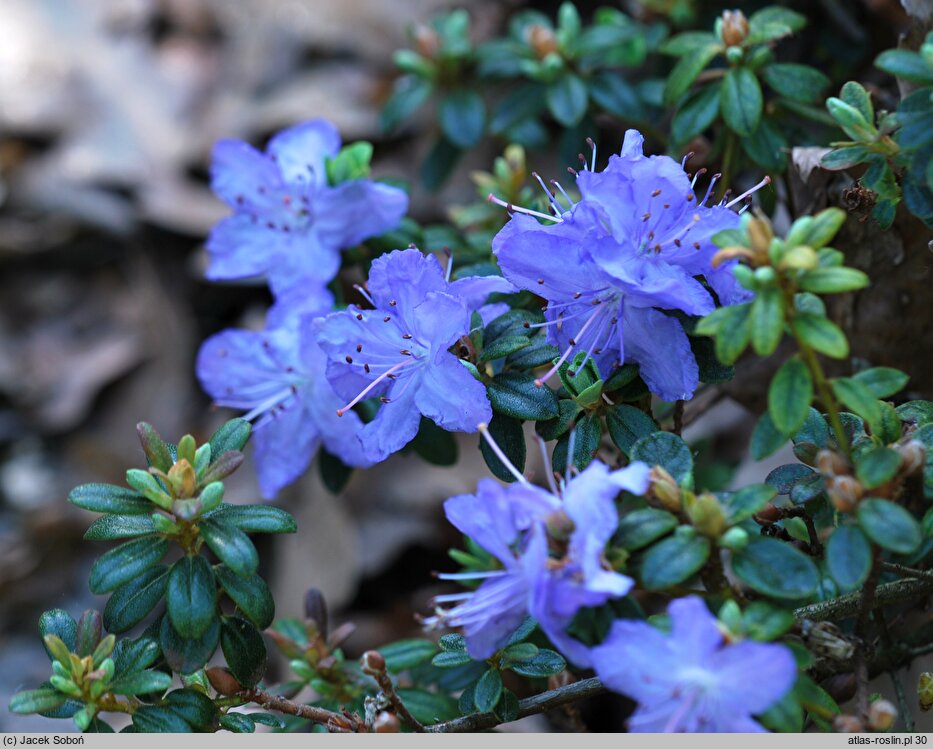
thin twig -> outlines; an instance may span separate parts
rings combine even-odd
[[[876,550],[872,560],[872,568],[864,585],[855,626],[854,633],[858,641],[856,648],[856,702],[859,716],[865,724],[868,720],[869,699],[868,686],[868,666],[867,655],[869,647],[868,641],[869,635],[868,631],[874,606],[878,578],[881,572],[879,561],[880,552]]]
[[[517,719],[536,714],[582,699],[602,694],[608,691],[597,677],[586,679],[546,692],[519,701]],[[434,725],[425,727],[425,732],[449,733],[474,732],[493,728],[503,722],[492,712],[470,715]]]
[[[880,562],[882,571],[896,573],[907,577],[922,578],[927,578],[933,580],[933,571],[927,570],[921,570],[894,563],[886,562]]]
[[[812,604],[796,609],[794,615],[797,620],[809,619],[815,621],[850,618],[857,615],[862,597],[862,593],[853,593],[826,601]],[[933,578],[914,579],[910,578],[877,585],[874,597],[874,605],[878,606],[913,599],[933,590]]]
[[[673,433],[679,436],[682,434],[684,418],[685,400],[676,400],[673,411]]]
[[[424,732],[425,728],[410,712],[397,693],[393,684],[387,672],[384,657],[376,651],[367,651],[361,658],[362,667],[364,672],[372,677],[378,684],[383,694],[388,700],[399,717],[408,724],[416,732]]]
[[[317,707],[298,703],[258,689],[240,691],[237,696],[255,703],[265,708],[306,719],[318,724],[323,725],[331,732],[366,732],[366,726],[354,716],[347,714],[341,714]]]

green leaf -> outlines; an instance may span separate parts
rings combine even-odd
[[[255,732],[255,723],[249,715],[242,713],[228,712],[219,719],[219,723],[221,727],[234,733],[247,734]]]
[[[223,425],[210,437],[209,442],[212,456],[219,456],[228,451],[240,451],[244,448],[250,437],[252,428],[251,423],[241,418],[235,418],[228,421]]]
[[[825,247],[836,235],[839,230],[845,223],[847,216],[846,212],[838,208],[827,208],[813,216],[805,234],[801,239],[800,244],[805,244],[817,250]]]
[[[769,473],[765,480],[766,483],[774,488],[777,493],[783,495],[788,495],[796,484],[801,480],[812,476],[814,472],[813,469],[805,465],[796,463],[794,464],[787,464],[777,467]]]
[[[700,570],[707,561],[710,551],[710,543],[708,539],[699,535],[686,537],[674,535],[650,547],[642,559],[640,575],[643,586],[649,590],[662,590],[686,581]]]
[[[411,444],[416,453],[425,460],[433,465],[448,466],[456,464],[458,453],[457,444],[452,433],[441,428],[429,419],[422,416],[418,432]]]
[[[754,601],[742,613],[742,630],[750,639],[761,642],[769,642],[783,635],[793,627],[796,621],[792,612],[772,605],[764,601]]]
[[[443,651],[462,653],[466,651],[466,643],[465,638],[462,634],[456,633],[450,633],[442,636],[439,641],[439,645]]]
[[[396,692],[413,717],[424,725],[428,725],[457,718],[459,714],[457,702],[446,694],[426,691],[428,690],[407,687],[397,688]]]
[[[488,427],[490,435],[516,469],[520,472],[524,470],[526,455],[526,446],[521,421],[499,413],[494,413]],[[513,483],[516,479],[495,454],[490,446],[481,435],[479,441],[479,448],[488,468],[498,479]]]
[[[124,632],[142,621],[155,607],[164,595],[168,580],[169,568],[161,564],[143,571],[135,578],[115,590],[105,606],[103,617],[106,630],[112,633]]]
[[[872,564],[871,545],[857,525],[844,525],[835,529],[826,544],[826,560],[827,570],[839,587],[841,592],[848,592],[858,589],[868,577]]]
[[[212,700],[201,692],[193,688],[175,689],[164,697],[164,701],[178,715],[191,725],[205,730],[211,726],[218,711]]]
[[[595,103],[611,114],[630,117],[634,112],[638,112],[641,108],[641,103],[633,86],[620,75],[612,71],[606,70],[598,72],[591,78],[589,91],[590,96]]]
[[[38,624],[39,634],[44,639],[48,635],[54,635],[61,640],[69,651],[73,651],[76,645],[77,623],[69,613],[62,609],[53,609],[44,612],[40,617]],[[55,659],[46,645],[46,651],[50,659]]]
[[[724,122],[736,133],[743,136],[749,136],[757,129],[761,116],[763,104],[761,88],[755,74],[747,68],[737,67],[729,70],[724,77],[721,86],[721,105]]]
[[[133,725],[137,732],[144,733],[191,733],[193,730],[187,722],[170,707],[144,705],[133,712]]]
[[[884,71],[896,77],[924,85],[933,85],[933,65],[925,59],[922,55],[915,52],[901,49],[890,49],[881,53],[875,60],[875,66]]]
[[[260,629],[264,629],[270,626],[274,620],[275,606],[273,597],[265,581],[258,575],[241,576],[235,573],[222,564],[214,568],[214,574],[226,593],[242,613]]]
[[[471,148],[477,144],[483,135],[485,125],[486,111],[483,99],[476,91],[465,89],[460,89],[447,94],[441,99],[438,110],[438,121],[445,138],[456,146],[465,149]]]
[[[855,107],[836,97],[830,97],[826,102],[826,106],[832,117],[849,137],[856,141],[864,142],[873,140],[877,132],[872,122],[868,119]]]
[[[663,101],[665,106],[672,107],[689,88],[700,74],[722,49],[722,45],[716,42],[697,47],[678,61],[667,78],[663,93]]]
[[[849,353],[849,347],[847,339],[843,331],[834,323],[820,315],[801,313],[794,317],[792,323],[795,332],[801,339],[806,344],[817,351],[833,358],[842,359],[847,357]]]
[[[558,653],[550,649],[540,648],[535,656],[528,660],[513,663],[508,667],[516,674],[529,678],[544,678],[561,673],[567,666],[565,659]]]
[[[371,143],[364,141],[358,141],[342,148],[334,158],[325,157],[325,167],[328,184],[334,186],[350,181],[365,178],[370,175],[370,164],[373,152],[373,147]]]
[[[144,636],[134,640],[123,639],[118,642],[112,655],[115,665],[115,673],[117,677],[142,671],[155,663],[161,655],[161,651],[158,641],[151,637]]]
[[[755,163],[766,169],[784,171],[787,166],[790,145],[781,130],[775,127],[766,119],[762,119],[753,133],[749,136],[742,139],[741,144],[743,149]]]
[[[474,704],[477,710],[482,713],[491,712],[498,702],[502,694],[503,685],[501,676],[498,670],[494,669],[489,669],[483,675],[476,684],[474,695]]]
[[[266,649],[262,636],[252,624],[236,615],[222,619],[220,642],[224,656],[231,671],[238,682],[248,687],[255,685],[263,676],[266,666]]]
[[[106,484],[92,483],[79,486],[71,491],[68,497],[69,502],[85,510],[109,514],[128,515],[150,514],[153,510],[152,504],[136,491],[127,488]]]
[[[321,447],[318,453],[318,466],[322,482],[329,492],[336,495],[342,491],[352,475],[353,468],[345,464],[336,456]]]
[[[858,455],[855,460],[856,466],[856,476],[865,489],[873,489],[891,480],[896,474],[902,458],[898,452],[888,447],[877,446]]]
[[[163,692],[171,686],[173,680],[171,675],[161,671],[151,670],[146,670],[127,675],[113,682],[109,690],[115,694],[131,696],[156,692]]]
[[[212,618],[210,625],[206,631],[199,637],[194,639],[185,639],[174,629],[168,616],[162,618],[159,635],[161,648],[166,662],[173,671],[185,674],[192,673],[203,667],[215,653],[220,637],[221,629],[219,617]]]
[[[198,473],[199,481],[199,485],[206,486],[214,482],[218,482],[234,472],[242,463],[245,457],[242,452],[234,450],[228,450],[218,456],[212,456],[211,461],[204,471]],[[201,447],[209,447],[209,443]]]
[[[627,550],[632,551],[642,548],[671,532],[678,524],[676,517],[667,511],[653,508],[643,508],[626,513],[620,518],[618,527],[615,534],[613,543]]]
[[[496,376],[488,386],[488,395],[493,409],[507,416],[525,420],[545,420],[559,416],[557,398],[546,384],[536,388],[533,376],[511,372],[507,372]]]
[[[777,494],[776,488],[767,484],[755,484],[743,488],[729,495],[721,503],[725,511],[727,522],[731,525],[737,524],[751,517],[765,507]]]
[[[574,440],[572,462],[575,467],[581,471],[592,462],[600,445],[602,432],[602,423],[598,415],[593,413],[585,413],[578,420],[573,430]],[[552,464],[560,470],[567,465],[570,437],[570,433],[564,435],[557,441],[552,454]]]
[[[744,41],[746,45],[758,44],[780,38],[799,30],[805,26],[807,22],[806,17],[789,9],[779,6],[768,6],[753,13],[749,18],[749,34]]]
[[[634,445],[638,440],[658,431],[658,427],[652,418],[643,411],[630,405],[621,404],[612,408],[607,412],[607,426],[612,442],[628,457]]]
[[[111,540],[136,537],[154,533],[155,527],[151,517],[147,515],[106,515],[93,522],[84,535],[84,540]],[[154,508],[150,503],[149,508],[150,513]]]
[[[813,398],[813,385],[810,373],[805,364],[798,359],[792,358],[785,362],[776,373],[768,390],[768,412],[775,427],[786,436],[793,435],[804,423]]]
[[[834,171],[838,171],[847,169],[858,164],[863,163],[869,158],[870,153],[864,146],[851,146],[847,147],[835,149],[824,155],[821,160],[820,165],[825,169]]]
[[[522,86],[513,91],[501,101],[492,114],[489,127],[490,131],[496,134],[502,134],[527,119],[536,118],[541,112],[545,105],[543,93],[544,87],[536,83]]]
[[[803,274],[799,280],[799,288],[804,291],[808,291],[816,294],[839,293],[852,291],[863,288],[869,285],[869,277],[864,273],[854,268],[842,267],[818,267]]]
[[[546,441],[556,440],[569,431],[582,409],[576,402],[570,399],[562,399],[558,401],[559,414],[557,418],[544,421],[540,421],[535,424],[535,432]]]
[[[755,460],[761,460],[773,454],[787,442],[787,437],[781,433],[774,424],[768,412],[764,412],[758,419],[752,433],[750,447],[750,453]]]
[[[766,83],[779,94],[788,98],[807,103],[815,103],[821,100],[821,94],[830,84],[830,79],[818,70],[807,65],[788,63],[773,63],[763,68],[762,75]]]
[[[718,45],[719,43],[715,35],[709,32],[691,31],[687,31],[676,35],[664,41],[659,47],[659,51],[665,54],[680,57],[688,54],[692,54],[698,50],[711,45]]]
[[[743,551],[733,554],[732,568],[736,576],[755,591],[773,598],[796,600],[805,599],[814,594],[819,583],[819,573],[811,559],[800,551],[786,543],[772,538],[753,538]]]
[[[431,664],[438,668],[455,668],[469,663],[473,660],[466,652],[454,651],[444,651],[433,656]]]
[[[102,555],[92,566],[89,577],[89,588],[91,592],[99,595],[112,591],[135,577],[141,572],[158,563],[168,551],[168,541],[158,537],[144,537],[120,545]]]
[[[825,481],[823,476],[817,473],[813,473],[797,482],[792,488],[789,495],[792,502],[796,505],[804,504],[817,498],[822,495],[825,489]]]
[[[266,505],[235,505],[225,504],[206,517],[237,528],[247,533],[272,533],[276,534],[297,532],[297,525],[293,517],[287,512],[279,508]]]
[[[875,367],[856,373],[852,379],[867,388],[875,398],[883,398],[891,396],[897,393],[905,387],[909,379],[908,375],[896,369],[888,367]]]
[[[765,727],[774,732],[789,733],[799,733],[803,731],[804,725],[804,715],[803,710],[792,690],[789,690],[783,697],[758,716]]]
[[[924,497],[928,499],[933,499],[933,424],[928,423],[917,429],[913,434],[913,439],[920,441],[924,446],[926,450],[926,458],[923,469],[924,489]]]
[[[539,650],[537,646],[529,642],[519,642],[508,646],[500,651],[500,664],[527,661],[532,659],[538,654]]]
[[[398,673],[415,667],[422,663],[431,659],[438,651],[437,645],[432,641],[424,639],[407,639],[394,642],[379,648],[378,652],[384,657],[388,673]]]
[[[520,335],[503,336],[492,341],[484,349],[478,361],[482,362],[492,361],[509,355],[526,347],[531,343],[531,339],[524,335]]]
[[[716,120],[720,110],[720,91],[717,86],[710,84],[691,92],[678,109],[671,122],[671,139],[673,143],[684,144],[707,129]]]
[[[656,432],[639,439],[631,448],[631,461],[642,461],[650,465],[659,465],[669,472],[678,484],[683,485],[692,482],[693,458],[690,449],[680,437],[668,432]]]
[[[383,107],[380,118],[382,129],[387,132],[392,130],[409,117],[427,101],[433,90],[433,86],[430,81],[424,80],[412,75],[405,75],[396,80],[392,94]]]
[[[53,688],[40,689],[23,691],[14,694],[9,704],[9,711],[15,714],[27,714],[48,712],[57,708],[64,704],[68,699],[66,695]]]
[[[879,424],[882,416],[880,404],[871,391],[866,385],[852,378],[841,377],[831,381],[832,390],[837,398],[852,411],[866,420],[873,429]]]
[[[566,127],[571,127],[580,122],[586,112],[588,97],[588,93],[586,85],[580,77],[571,72],[567,72],[547,87],[545,98],[549,111],[556,121]]]
[[[201,537],[214,554],[229,568],[238,575],[246,576],[254,574],[258,568],[258,553],[246,534],[234,525],[214,519],[200,521],[199,525]]]
[[[752,339],[752,347],[759,356],[768,356],[775,351],[783,336],[784,328],[784,311],[781,291],[775,286],[768,286],[759,290],[752,304],[751,315]]]
[[[212,568],[205,558],[200,556],[184,556],[173,565],[169,577],[166,595],[168,615],[175,630],[185,639],[195,639],[201,636],[208,628],[217,615],[216,594],[216,585]]]
[[[901,420],[904,422],[921,426],[933,422],[933,402],[925,400],[913,400],[896,407],[896,412]]]
[[[857,516],[860,525],[870,539],[883,548],[898,554],[911,554],[918,549],[923,539],[920,525],[908,511],[899,505],[883,499],[867,498],[859,502],[857,509]]]
[[[730,365],[734,363],[749,343],[752,334],[751,319],[751,304],[723,306],[701,320],[694,329],[697,335],[715,335],[715,352],[717,357],[722,363]]]

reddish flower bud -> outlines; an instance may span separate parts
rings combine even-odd
[[[722,15],[722,27],[721,34],[723,42],[729,46],[739,45],[747,37],[749,30],[749,26],[748,21],[741,10],[725,10]]]

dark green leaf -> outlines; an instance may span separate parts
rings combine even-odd
[[[856,466],[856,476],[865,489],[873,489],[891,480],[896,474],[902,458],[898,452],[888,447],[877,446],[858,455],[855,460]]]
[[[799,481],[813,475],[813,469],[803,464],[786,464],[776,468],[769,473],[765,480],[766,483],[775,488],[776,492],[783,495],[789,494],[795,484]]]
[[[79,486],[73,489],[68,496],[69,502],[83,509],[95,512],[120,515],[135,515],[150,514],[154,509],[154,505],[132,489],[106,484],[93,483]]]
[[[530,616],[526,616],[525,618],[508,639],[507,645],[510,645],[524,641],[534,632],[537,626],[536,620]]]
[[[584,413],[577,421],[572,431],[573,437],[573,464],[580,472],[592,461],[600,445],[602,432],[602,424],[598,414]],[[567,433],[558,440],[552,454],[552,465],[561,471],[567,465],[569,445],[571,434]]]
[[[793,320],[793,326],[796,333],[804,342],[812,348],[828,356],[839,359],[847,357],[849,353],[849,347],[847,339],[843,331],[834,323],[822,315],[804,314],[797,314]]]
[[[503,685],[500,673],[495,669],[489,669],[483,675],[476,684],[474,695],[474,704],[477,710],[482,713],[492,711],[498,702],[502,694]]]
[[[219,618],[213,618],[208,628],[200,637],[193,639],[185,639],[174,629],[168,616],[164,616],[161,623],[160,632],[160,643],[166,662],[173,671],[186,674],[194,672],[203,667],[210,659],[216,650],[220,637],[221,628]]]
[[[784,311],[781,291],[775,286],[761,288],[752,303],[751,316],[752,335],[751,340],[754,351],[760,356],[768,356],[774,352],[783,336],[784,328]]]
[[[722,502],[727,521],[731,525],[735,525],[751,517],[762,509],[776,496],[777,492],[774,487],[767,484],[755,484],[743,488],[727,496]]]
[[[420,179],[425,189],[430,191],[437,190],[444,183],[459,161],[464,151],[443,137],[439,137],[434,143],[422,163],[420,171]]]
[[[139,672],[155,663],[161,655],[161,651],[158,641],[150,637],[144,636],[134,640],[123,639],[118,641],[112,656],[115,664],[115,675],[118,677]]]
[[[870,539],[883,548],[898,554],[910,554],[917,550],[923,539],[920,525],[908,511],[899,505],[883,499],[867,498],[858,503],[857,514],[860,525]]]
[[[623,117],[631,117],[641,109],[641,103],[635,90],[622,76],[614,72],[604,70],[595,74],[591,80],[590,87],[590,95],[594,102],[610,113]]]
[[[813,385],[810,373],[805,364],[798,359],[792,358],[785,362],[776,373],[768,390],[768,412],[775,427],[785,435],[793,435],[804,424],[813,396]]]
[[[894,395],[905,387],[909,379],[908,375],[896,369],[887,367],[874,367],[855,374],[852,379],[863,385],[877,398],[884,398]]]
[[[568,399],[563,399],[558,401],[559,415],[557,418],[544,421],[540,421],[535,424],[535,430],[537,434],[547,441],[558,439],[562,436],[571,428],[582,409],[575,401]]]
[[[145,670],[127,675],[113,682],[109,690],[116,694],[129,696],[157,692],[163,692],[172,685],[172,676],[161,671],[151,670]]]
[[[214,571],[217,578],[226,593],[242,613],[260,629],[270,626],[274,618],[275,606],[271,592],[265,582],[259,575],[241,576],[231,571],[225,565],[219,565]]]
[[[111,540],[136,537],[154,533],[155,527],[151,517],[147,515],[106,515],[93,522],[84,535],[84,540]],[[156,508],[151,503],[149,507],[150,512]]]
[[[678,524],[676,517],[670,513],[663,510],[652,508],[643,508],[626,513],[620,518],[614,539],[614,543],[629,551],[633,551],[644,547],[672,531]]]
[[[504,723],[512,722],[518,718],[520,706],[517,697],[509,690],[505,688],[499,702],[494,710],[494,714]]]
[[[459,716],[457,702],[446,694],[432,692],[422,689],[404,687],[396,690],[403,703],[415,719],[424,725],[428,725],[453,719]]]
[[[484,131],[486,113],[484,101],[477,91],[459,89],[446,95],[441,99],[438,110],[438,121],[446,139],[456,146],[465,149],[475,146],[482,136]]]
[[[143,571],[134,579],[116,589],[106,604],[103,616],[105,629],[112,633],[124,632],[142,621],[155,607],[164,595],[168,580],[169,568],[161,564]]]
[[[766,169],[784,171],[787,165],[790,146],[782,131],[774,126],[767,119],[761,119],[755,131],[749,136],[742,139],[741,144],[743,149],[755,163]]]
[[[657,432],[641,438],[633,445],[630,456],[633,461],[642,461],[650,465],[660,465],[681,485],[692,482],[693,459],[690,449],[680,437],[668,432]]]
[[[240,451],[244,448],[250,437],[252,428],[251,423],[241,418],[235,418],[228,421],[223,425],[210,437],[211,455],[216,459],[228,451]]]
[[[211,551],[228,567],[237,574],[245,576],[254,574],[258,567],[258,553],[246,534],[233,524],[228,524],[225,519],[216,519],[204,520],[199,523],[200,534]]]
[[[756,424],[751,437],[750,452],[754,460],[761,460],[773,454],[785,444],[788,439],[775,426],[768,412],[764,412],[759,418]]]
[[[443,466],[449,466],[456,463],[458,453],[457,444],[452,433],[443,429],[427,418],[422,417],[418,433],[411,444],[416,453],[422,458],[431,464]]]
[[[821,100],[821,93],[830,85],[830,80],[822,73],[814,68],[807,65],[788,63],[772,63],[763,69],[762,74],[766,83],[779,94],[788,98],[804,102],[817,102]]]
[[[835,149],[824,155],[821,160],[821,166],[825,169],[835,171],[847,169],[851,167],[866,161],[870,153],[864,146],[851,146],[849,147]]]
[[[650,547],[642,560],[640,575],[644,587],[649,590],[662,590],[686,581],[700,570],[707,561],[710,551],[710,543],[707,538],[697,535],[687,537],[674,535]]]
[[[318,453],[318,465],[322,483],[333,494],[339,494],[345,487],[353,472],[353,468],[345,464],[336,456],[321,447]]]
[[[654,420],[642,410],[629,405],[621,404],[610,409],[607,413],[606,421],[609,433],[613,442],[626,456],[630,456],[634,444],[640,439],[658,431],[658,427]]]
[[[796,600],[809,598],[815,591],[819,583],[819,573],[812,560],[800,551],[786,543],[772,538],[755,538],[740,552],[733,554],[732,561],[732,568],[737,577],[754,590],[764,595],[775,598]]]
[[[412,668],[430,659],[438,652],[437,645],[430,640],[420,639],[407,639],[388,644],[377,649],[385,659],[387,672],[398,673]]]
[[[526,454],[526,447],[521,422],[516,419],[495,412],[488,427],[490,435],[516,469],[521,473],[524,469]],[[508,482],[517,480],[497,456],[484,438],[480,436],[479,447],[487,466],[494,475],[501,480]]]
[[[548,108],[555,120],[566,127],[574,126],[580,121],[586,112],[588,97],[588,93],[586,85],[579,76],[571,72],[567,72],[547,87],[545,97]]]
[[[203,556],[184,556],[173,565],[169,577],[166,595],[168,615],[175,630],[185,639],[195,639],[201,636],[208,628],[217,615],[216,596],[216,585],[212,568]]]
[[[834,394],[839,400],[856,414],[864,418],[872,428],[879,425],[882,415],[879,401],[865,384],[852,378],[836,378],[831,383]]]
[[[236,505],[224,504],[208,516],[210,519],[220,521],[227,525],[235,527],[247,533],[294,533],[298,529],[293,517],[287,512],[279,508],[266,505]]]
[[[488,386],[488,395],[494,410],[517,419],[532,420],[545,420],[559,416],[557,398],[546,384],[536,388],[533,376],[511,372],[507,372],[496,376]]]
[[[524,120],[537,117],[545,107],[544,94],[544,87],[539,84],[536,83],[520,87],[506,96],[496,108],[492,115],[490,122],[490,129],[493,133],[501,134]]]
[[[747,68],[737,67],[729,70],[724,77],[721,86],[721,107],[724,121],[736,133],[743,136],[750,136],[757,129],[761,116],[763,103],[761,90],[756,75]]]
[[[40,617],[38,624],[40,637],[44,639],[48,635],[54,635],[60,639],[71,652],[75,649],[76,641],[77,623],[69,613],[62,609],[53,609],[44,612]],[[46,646],[46,651],[51,660],[52,655]]]
[[[110,592],[137,576],[141,572],[158,563],[164,556],[168,549],[168,542],[164,538],[154,537],[146,537],[124,543],[101,556],[92,566],[89,577],[89,587],[92,593],[99,594]]]
[[[875,66],[898,78],[925,85],[933,85],[933,65],[925,59],[922,55],[915,52],[903,49],[891,49],[883,52],[875,59]]]
[[[757,641],[768,642],[780,637],[792,628],[796,622],[793,613],[785,609],[779,608],[763,601],[754,601],[743,611],[742,620],[742,629],[749,638]]]
[[[218,711],[212,700],[200,691],[192,688],[175,689],[166,695],[164,701],[189,724],[198,728],[206,729],[211,726]]]
[[[261,635],[251,623],[237,616],[223,617],[221,628],[221,647],[229,668],[238,682],[248,687],[255,685],[263,676],[266,666],[266,649]]]
[[[165,473],[172,467],[174,461],[168,445],[163,440],[153,426],[145,422],[137,423],[136,429],[147,458],[148,464]]]
[[[691,93],[684,101],[678,109],[671,122],[671,139],[673,143],[684,144],[703,132],[716,120],[720,110],[720,89],[714,85],[706,85]]]
[[[789,495],[792,502],[796,505],[804,504],[815,499],[824,493],[825,487],[825,481],[823,475],[814,473],[798,481],[792,488]]]
[[[561,673],[567,666],[565,659],[558,653],[549,649],[541,648],[533,658],[525,661],[512,663],[509,667],[514,673],[530,678],[544,678]]]
[[[464,653],[466,649],[465,637],[461,634],[457,633],[450,633],[442,636],[439,641],[439,644],[442,650],[448,652]]]
[[[722,46],[716,41],[697,47],[689,54],[682,57],[673,68],[666,81],[663,92],[663,101],[666,106],[671,107],[685,94],[696,79],[709,63],[721,50]]]
[[[433,90],[432,83],[412,75],[406,75],[397,79],[392,94],[386,102],[381,113],[381,124],[384,131],[390,131],[410,116],[427,101]]]
[[[444,651],[433,656],[432,663],[435,667],[442,668],[452,668],[464,665],[471,662],[472,658],[464,651]]]
[[[525,335],[516,334],[518,335],[504,336],[496,339],[488,344],[484,349],[479,359],[480,362],[486,362],[505,357],[528,346],[532,341]]]
[[[844,525],[835,529],[826,544],[826,560],[827,570],[839,587],[841,592],[850,592],[860,587],[868,577],[872,564],[872,555],[870,543],[857,525]]]
[[[52,711],[64,704],[67,699],[66,695],[53,688],[47,688],[17,692],[12,698],[9,704],[9,711],[15,714],[28,714]]]
[[[255,733],[255,722],[247,715],[243,713],[229,712],[219,719],[219,723],[221,727],[234,733]]]
[[[145,705],[136,710],[133,715],[133,725],[138,733],[191,733],[193,728],[171,707],[165,707]]]
[[[808,291],[816,294],[839,293],[857,290],[869,285],[869,279],[867,275],[859,270],[847,267],[818,267],[803,274],[799,281],[799,288],[804,291]]]
[[[764,726],[774,732],[789,733],[799,733],[803,731],[804,725],[804,712],[791,689],[778,701],[758,716]]]

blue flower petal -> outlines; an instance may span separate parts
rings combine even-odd
[[[699,369],[688,340],[679,321],[651,308],[638,308],[626,306],[624,314],[625,361],[633,361],[639,364],[641,376],[651,391],[664,400],[671,402],[691,398],[699,382]]]
[[[421,416],[414,402],[414,395],[418,385],[409,377],[394,382],[386,392],[390,402],[381,406],[375,418],[363,427],[359,436],[366,458],[373,463],[380,462],[409,443],[416,435],[419,429]]]
[[[268,192],[279,188],[282,182],[279,170],[274,162],[245,142],[237,140],[220,140],[213,146],[210,173],[212,190],[232,208],[246,208],[256,210],[269,204]]]
[[[369,238],[397,228],[408,209],[408,196],[402,189],[369,180],[356,180],[341,184],[331,189],[323,190],[317,196],[313,206],[315,226],[321,242],[329,246],[344,248],[351,247]]]
[[[336,155],[340,151],[341,142],[339,131],[331,122],[323,119],[314,119],[281,131],[270,140],[266,152],[274,158],[285,179],[292,184],[301,182],[325,186],[326,180],[325,159]]]
[[[513,293],[518,291],[514,285],[502,276],[470,276],[451,282],[448,288],[448,293],[462,301],[469,310],[475,310],[484,304],[489,295],[493,293]]]
[[[273,499],[279,490],[293,482],[305,472],[318,448],[321,435],[319,426],[305,411],[300,401],[292,401],[254,429],[256,470],[261,492],[266,499]]]
[[[279,256],[294,248],[294,238],[268,229],[265,225],[253,222],[250,217],[244,214],[235,214],[222,220],[212,229],[207,241],[206,247],[210,256],[210,264],[206,273],[207,278],[215,280],[247,278],[264,275],[269,269],[274,267]]]
[[[367,287],[375,302],[377,307],[385,309],[391,307],[397,310],[413,310],[415,306],[421,303],[427,293],[433,291],[442,292],[447,290],[447,283],[444,277],[444,272],[436,258],[432,255],[426,256],[416,249],[407,249],[389,253],[378,257],[372,262]]]
[[[415,405],[422,414],[447,431],[466,432],[475,432],[479,423],[488,423],[492,417],[492,412],[484,386],[451,354],[445,352],[429,367],[425,367],[419,379],[415,396]]]

